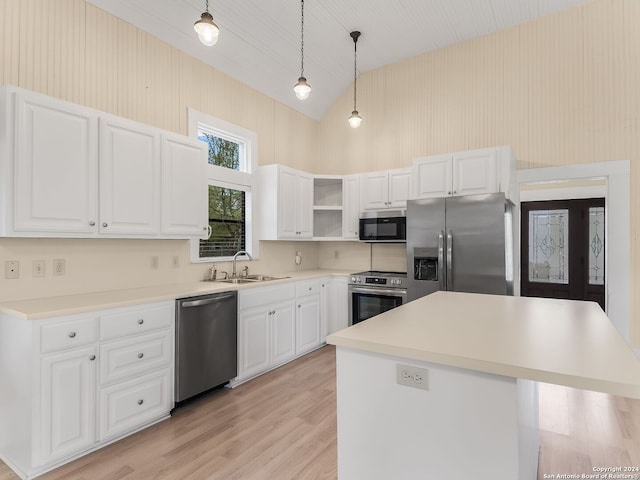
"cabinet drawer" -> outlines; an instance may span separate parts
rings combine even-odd
[[[43,324],[41,328],[41,352],[44,353],[90,344],[97,340],[96,324],[96,318],[84,318],[49,324]]]
[[[105,314],[100,317],[100,340],[107,340],[150,331],[156,329],[168,327],[172,324],[173,316],[174,312],[173,303],[161,304],[151,307],[124,310],[110,314]]]
[[[301,281],[296,283],[296,297],[300,297],[308,295],[320,294],[320,286],[321,282],[317,279],[306,281]]]
[[[103,388],[100,392],[99,439],[101,441],[117,435],[131,431],[147,423],[168,415],[172,405],[172,390],[171,371],[169,367],[165,370]]]
[[[130,339],[112,342],[100,346],[100,383],[104,384],[132,376],[146,373],[154,369],[170,365],[171,355],[171,340],[173,332],[168,330]]]

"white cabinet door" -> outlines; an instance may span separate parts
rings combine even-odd
[[[438,156],[421,158],[414,161],[413,168],[413,198],[442,198],[453,194],[452,184],[453,178],[452,155],[442,155]]]
[[[333,298],[332,284],[333,280],[330,278],[322,278],[320,285],[320,322],[321,332],[320,343],[325,342],[329,331],[329,323],[331,320],[331,305]]]
[[[297,224],[298,238],[311,238],[313,235],[313,178],[311,175],[303,174],[298,174],[297,195],[297,200],[296,204],[297,212]]]
[[[270,367],[270,322],[272,309],[268,307],[259,307],[259,308],[247,310],[240,313],[239,318],[240,353],[239,378],[246,378],[266,370]]]
[[[293,358],[296,354],[295,341],[295,310],[293,301],[288,301],[276,305],[270,309],[270,313],[271,331],[271,365],[283,363]]]
[[[115,117],[100,117],[100,232],[107,234],[153,235],[159,233],[160,213],[160,168],[159,135],[156,129]]]
[[[490,193],[494,193],[498,191],[498,165],[496,155],[496,149],[490,148],[488,149],[477,150],[466,152],[456,153],[453,157],[453,195],[464,195]]]
[[[369,210],[384,209],[388,207],[389,190],[388,173],[386,172],[378,172],[361,175],[361,208],[364,210]]]
[[[25,92],[15,93],[16,113],[15,123],[14,182],[13,186],[14,214],[13,228],[16,232],[90,233],[97,232],[98,213],[97,208],[98,176],[97,166],[98,156],[98,135],[97,116],[81,107],[41,95]]]
[[[207,147],[205,143],[177,135],[162,134],[161,139],[162,177],[162,233],[169,235],[179,235],[206,238],[208,220],[208,192],[206,171],[207,161]]]
[[[91,346],[86,348],[76,349],[64,353],[45,356],[41,362],[41,464],[76,453],[90,446],[96,442],[95,421],[96,374],[95,360],[96,348]]]
[[[390,170],[388,173],[388,183],[389,181],[388,193],[389,197],[388,202],[388,207],[393,208],[406,208],[407,201],[410,197],[411,189],[411,176],[412,174],[411,169],[399,169],[397,170]]]
[[[359,175],[354,175],[343,178],[343,237],[350,239],[359,239],[359,216],[360,208]]]
[[[298,188],[298,175],[293,171],[285,169],[280,169],[278,183],[278,223],[279,227],[278,236],[281,238],[298,238],[297,202]]]
[[[330,307],[329,314],[328,329],[327,334],[331,334],[348,327],[348,307],[348,279],[345,277],[339,277],[331,279]]]
[[[321,344],[320,335],[320,295],[310,295],[296,300],[297,305],[296,320],[296,354],[300,354],[311,350]]]

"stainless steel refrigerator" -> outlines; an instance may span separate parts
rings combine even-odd
[[[512,204],[500,193],[431,199],[411,200],[407,202],[406,220],[407,270],[408,283],[407,290],[408,302],[439,290],[446,290],[462,292],[513,295],[513,237]]]

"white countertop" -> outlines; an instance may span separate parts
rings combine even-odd
[[[597,303],[539,298],[472,294],[452,292],[438,292],[409,303],[329,336],[326,342],[334,345],[489,373],[597,391],[634,398],[640,398],[640,362]]]
[[[153,286],[121,290],[115,290],[73,295],[32,299],[0,303],[0,312],[26,319],[32,320],[86,312],[168,300],[211,293],[280,284],[293,281],[329,276],[348,276],[352,271],[330,270],[306,270],[292,272],[278,273],[277,276],[285,276],[290,277],[285,279],[243,284],[233,284],[221,282],[196,282]]]

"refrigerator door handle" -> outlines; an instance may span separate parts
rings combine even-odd
[[[441,231],[438,236],[438,266],[439,290],[446,290],[446,282],[444,262],[444,231]]]
[[[446,284],[447,288],[446,289],[450,291],[453,290],[453,285],[452,262],[452,255],[453,243],[452,232],[450,229],[447,233],[446,251],[446,270],[447,268],[446,277]]]

